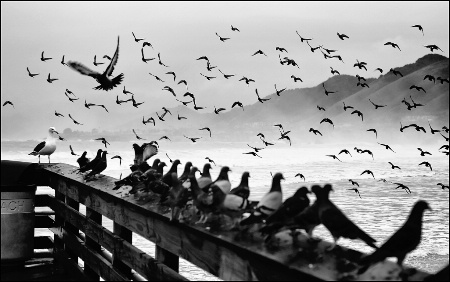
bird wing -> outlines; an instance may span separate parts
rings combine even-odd
[[[44,141],[43,141],[40,143],[35,147],[33,151],[39,153],[39,151],[41,151],[45,146],[46,142]]]
[[[100,75],[100,73],[93,71],[80,63],[71,61],[67,62],[68,66],[75,70],[84,75],[90,76],[95,78],[96,77]]]
[[[112,73],[116,64],[118,59],[119,43],[119,36],[118,38],[117,47],[113,57],[109,64],[104,73],[107,76],[111,76]]]

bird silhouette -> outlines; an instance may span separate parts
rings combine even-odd
[[[184,135],[183,134],[184,137],[190,140],[194,143],[197,142],[198,139],[201,139],[201,137],[198,138],[194,137],[188,137]]]
[[[59,117],[63,117],[65,116],[55,111],[55,116]]]
[[[379,145],[384,146],[386,150],[390,150],[395,153],[395,152],[389,145],[385,144],[384,144],[377,142]]]
[[[437,77],[436,80],[437,80],[441,83],[439,84],[443,84],[444,82],[449,83],[449,79],[447,79],[449,78],[445,79],[441,77]]]
[[[181,116],[178,114],[177,118],[178,120],[187,119],[187,117]]]
[[[372,128],[365,131],[370,131],[375,133],[377,139],[377,130]]]
[[[158,55],[158,63],[163,66],[166,67],[170,67],[168,66],[163,63],[162,63],[160,55],[160,53],[158,53],[157,57]]]
[[[148,74],[153,75],[151,76],[155,77],[156,80],[163,82],[166,82],[164,81],[160,78],[158,76],[154,75],[151,73]]]
[[[367,150],[362,150],[361,153],[367,153],[372,156],[373,160],[374,158],[373,153],[369,150],[365,149]]]
[[[346,35],[345,34],[341,34],[338,32],[337,34],[340,39],[343,40],[346,38],[348,39],[349,37]]]
[[[436,81],[436,78],[433,76],[428,74],[426,75],[425,76],[423,80],[428,79],[428,80],[433,82],[435,85]]]
[[[321,119],[323,120],[319,123],[322,124],[324,122],[326,122],[332,125],[334,129],[334,125],[332,121],[328,118],[323,118],[325,119]]]
[[[372,175],[375,180],[375,178],[373,172],[370,170],[365,170],[359,175],[368,174]]]
[[[218,114],[222,111],[227,110],[224,108],[219,108],[217,109],[214,105],[214,113],[217,114]]]
[[[344,64],[344,62],[341,56],[339,55],[333,55],[335,56],[331,56],[331,58],[336,58],[343,62]]]
[[[204,76],[208,81],[215,78],[217,77],[207,76],[203,74],[201,72],[200,75]]]
[[[89,161],[86,157],[86,159],[81,159],[81,157],[79,158],[80,162],[78,162],[80,166],[79,172],[83,173],[88,171],[92,169],[94,167],[100,162],[102,154],[102,149],[98,149],[96,156],[93,160]],[[83,155],[85,155],[84,152]],[[81,164],[83,163],[84,165]]]
[[[41,61],[45,62],[46,61],[51,59],[53,58],[45,57],[44,56],[44,51],[42,51],[41,56]]]
[[[77,163],[79,164],[79,168],[80,168],[86,165],[86,164],[90,162],[90,159],[86,157],[87,151],[84,151],[82,155],[77,159]],[[101,153],[101,150],[100,151]]]
[[[240,30],[232,25],[231,26],[231,30],[234,31],[240,32]]]
[[[165,87],[161,90],[165,90],[170,92],[170,94],[171,92],[173,96],[176,97],[176,94],[174,90],[169,86],[163,86]]]
[[[74,152],[71,145],[69,145],[70,151],[71,151],[71,155],[79,156],[77,155],[79,154],[74,153]]]
[[[134,33],[133,31],[132,33],[133,37],[136,43],[137,42],[138,42],[145,39],[142,38],[136,38],[135,34]]]
[[[71,118],[74,123],[75,124],[80,125],[84,125],[78,122],[74,119],[72,118],[70,114],[69,113],[69,118]]]
[[[145,140],[145,139],[138,136],[134,129],[132,129],[133,133],[134,133],[136,138],[139,140]]]
[[[359,111],[359,110],[355,110],[350,113],[352,114],[356,114],[362,118],[362,122],[363,120],[363,116],[362,112]]]
[[[348,109],[354,109],[354,107],[352,106],[346,106],[345,102],[343,102],[344,107],[344,111],[346,111]]]
[[[248,199],[250,194],[249,183],[250,173],[247,171],[246,171],[242,174],[241,179],[241,180],[238,186],[230,190],[229,194],[236,195],[241,197],[245,199]]]
[[[289,143],[291,147],[291,142],[290,137],[286,135],[282,135],[278,140],[282,139],[286,139],[290,142]]]
[[[395,165],[391,162],[387,162],[391,165],[391,169],[397,169],[395,168],[400,169],[402,169],[400,167]]]
[[[370,88],[368,84],[366,83],[361,83],[359,82],[358,81],[357,86],[360,86],[364,88],[365,87]]]
[[[317,105],[317,109],[320,111],[326,111],[324,107],[321,107]]]
[[[108,154],[108,152],[106,151],[102,151],[102,155],[100,161],[93,167],[89,173],[84,176],[85,180],[93,180],[89,177],[95,177],[96,174],[99,174],[104,171],[107,167],[107,163],[106,154]]]
[[[225,41],[230,39],[231,38],[226,38],[222,37],[219,35],[218,35],[217,31],[215,34],[219,37],[220,41],[225,42]]]
[[[141,48],[141,59],[144,63],[148,63],[147,62],[155,59],[157,58],[145,58],[144,54],[144,50],[145,49]]]
[[[223,73],[219,68],[218,71],[225,77],[223,78],[229,79],[231,77],[236,76],[233,74],[227,74]]]
[[[4,102],[2,106],[5,106],[9,104],[10,105],[14,107],[12,108],[15,108],[13,103],[10,101],[8,100]]]
[[[380,71],[378,72],[383,73],[383,69],[379,68],[376,68],[375,71]]]
[[[383,45],[389,45],[393,47],[394,48],[398,48],[401,52],[400,46],[399,48],[398,44],[391,42],[387,42]]]
[[[113,57],[105,71],[101,73],[93,71],[81,64],[77,62],[69,61],[68,64],[72,69],[77,71],[83,75],[92,76],[100,85],[92,89],[99,90],[103,90],[107,91],[111,90],[122,82],[123,78],[123,73],[111,79],[109,78],[114,70],[115,65],[117,64],[119,48],[119,38],[118,36],[117,47]]]
[[[179,85],[180,84],[185,84],[186,88],[186,90],[188,90],[188,86],[187,81],[183,79],[184,80],[180,80],[177,84]]]
[[[351,190],[358,194],[360,198],[361,198],[359,190],[356,188],[350,188],[352,189],[348,189],[346,190]]]
[[[449,185],[445,185],[441,183],[437,183],[436,185],[440,186],[442,190],[449,189]]]
[[[57,78],[51,78],[50,76],[50,72],[48,75],[47,82],[52,83],[54,83],[52,82],[59,79]]]
[[[259,93],[258,95],[258,91],[259,90],[255,89],[256,94],[259,102],[261,103],[265,103],[264,102],[269,100],[272,98],[260,98]]]
[[[276,91],[276,95],[279,96],[280,96],[281,93],[287,89],[285,88],[278,90],[276,86],[276,83],[274,86]]]
[[[296,32],[299,37],[300,37],[302,43],[304,41],[309,42],[307,41],[314,39],[312,38],[303,38],[298,32],[297,30]]]
[[[369,100],[375,108],[376,109],[380,108],[381,107],[385,107],[388,105],[382,105],[376,104],[369,99]]]
[[[417,149],[421,152],[420,155],[423,156],[428,155],[432,155],[432,154],[428,152],[423,150],[424,149],[418,148]]]
[[[110,143],[104,138],[103,137],[94,139],[95,140],[101,141],[104,145],[106,149],[107,148],[107,144],[110,145]]]
[[[67,64],[65,62],[65,56],[64,54],[60,63],[63,65],[67,66]]]
[[[300,78],[293,75],[291,75],[291,79],[292,77],[294,81],[295,82],[299,81],[302,82],[304,81]]]
[[[433,129],[431,126],[430,122],[428,120],[428,122],[430,129],[430,130],[432,134],[438,133],[441,131],[439,130]]]
[[[315,135],[320,134],[322,136],[323,136],[321,132],[318,130],[311,128],[310,127],[309,132],[313,132]]]
[[[237,106],[241,107],[244,112],[244,108],[242,103],[238,101],[237,101],[233,103],[231,107],[231,108],[235,108],[233,107]]]
[[[29,68],[27,66],[27,71],[29,76],[33,78],[35,76],[39,75],[39,73],[34,74],[30,72]]]
[[[395,75],[398,76],[396,75],[401,75],[399,76],[403,77],[403,74],[399,71],[397,71],[392,68],[391,67],[390,72],[391,72]]]
[[[144,46],[149,46],[153,49],[154,49],[151,43],[150,43],[146,41],[144,42],[143,43],[142,48],[146,47]]]
[[[342,149],[338,154],[339,156],[342,152],[343,153],[350,155],[352,157],[351,153],[346,149]]]
[[[96,57],[96,55],[94,55],[94,59],[93,64],[96,66],[103,64],[105,63],[101,63],[97,62]]]
[[[401,268],[406,255],[417,248],[421,240],[423,216],[425,210],[431,210],[427,202],[419,199],[414,205],[405,223],[379,248],[373,253],[367,256],[363,257],[359,263],[363,267],[358,270],[358,274],[364,273],[372,265],[383,260],[388,257],[397,257],[397,263]]]
[[[206,160],[208,160],[208,162],[214,164],[216,167],[216,162],[215,164],[214,160],[210,159],[209,157],[205,157]]]
[[[352,180],[353,179],[348,179],[349,183],[350,181],[352,185],[356,185],[356,186],[360,187],[358,183],[357,182]]]
[[[260,54],[266,56],[268,56],[261,50],[259,50],[255,52],[252,56],[254,56]]]
[[[322,83],[323,89],[324,87],[325,95],[328,96],[329,94],[336,93],[338,92],[336,91],[328,91],[325,87],[324,83]]]
[[[439,50],[443,52],[442,49],[441,49],[436,45],[432,44],[434,45],[429,45],[423,46],[427,48],[432,52],[435,50]]]
[[[333,75],[336,74],[340,75],[339,71],[338,71],[334,69],[332,68],[334,67],[330,67],[331,71],[331,75],[332,73]]]
[[[338,161],[343,162],[335,155],[325,155],[331,157],[334,159],[337,159]]]
[[[213,137],[211,135],[211,131],[209,127],[204,127],[198,130],[207,130],[209,133],[210,137]]]
[[[115,159],[115,158],[119,159],[119,163],[121,166],[122,158],[122,157],[118,155],[114,155],[116,156],[111,157],[111,159]]]
[[[259,157],[259,158],[263,158],[257,154],[258,153],[251,151],[253,152],[247,152],[242,154],[247,154]]]
[[[248,77],[243,76],[240,80],[239,78],[239,81],[245,81],[245,82],[248,86],[250,82],[255,82],[255,80],[247,78]]]
[[[299,178],[304,180],[305,183],[306,180],[303,174],[299,173],[298,172],[295,176],[295,177],[299,176]]]
[[[418,28],[422,33],[424,37],[424,33],[423,28],[421,25],[414,25],[410,27],[415,27]]]

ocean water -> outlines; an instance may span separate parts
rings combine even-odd
[[[315,145],[290,146],[284,142],[280,142],[259,152],[260,158],[244,154],[252,150],[244,143],[193,143],[161,141],[159,153],[149,161],[150,165],[154,158],[159,158],[170,166],[170,162],[166,154],[173,160],[179,158],[182,164],[178,169],[180,175],[186,162],[190,161],[201,169],[206,162],[205,157],[213,159],[216,164],[211,171],[213,179],[217,176],[221,167],[226,165],[232,168],[229,177],[233,187],[238,185],[243,171],[250,171],[250,177],[251,200],[258,200],[270,189],[271,173],[282,172],[285,178],[282,184],[284,199],[288,198],[301,186],[310,187],[315,184],[323,185],[327,183],[332,184],[334,191],[330,195],[331,200],[353,221],[381,244],[389,238],[398,228],[402,226],[415,202],[420,199],[427,201],[433,210],[425,212],[421,245],[407,256],[405,264],[432,273],[447,265],[449,261],[449,191],[441,189],[436,183],[449,184],[449,158],[438,151],[440,146],[434,145],[422,146],[433,154],[426,157],[420,156],[416,146],[400,144],[390,144],[396,153],[389,151],[378,145],[358,143],[357,148],[372,150],[374,158],[367,154],[359,154],[354,150],[355,144]],[[134,160],[134,152],[130,142],[116,142],[107,148],[108,154],[108,167],[103,174],[117,178],[126,176],[130,173],[129,166]],[[80,141],[58,142],[58,149],[51,157],[52,162],[68,163],[76,166],[77,157],[70,154],[69,143],[80,156],[84,150],[88,151],[88,157],[94,157],[98,148],[106,149],[99,141]],[[27,155],[37,143],[29,141],[25,142],[2,142],[1,159],[33,162],[37,162],[37,157]],[[211,276],[186,262],[180,261],[180,272],[188,278],[193,280],[210,279]],[[340,239],[338,244],[368,253],[373,249],[358,240]],[[136,236],[133,242],[139,248],[154,256],[154,244]],[[322,225],[313,232],[317,236],[332,242],[332,237]],[[348,178],[358,182],[361,198],[353,191],[347,189],[353,188]],[[411,194],[401,189],[396,189],[395,182],[402,183],[410,188]],[[400,166],[401,170],[392,170],[388,161]],[[428,161],[432,166],[432,170],[419,164],[423,161]],[[344,148],[349,150],[353,156],[338,153]],[[123,158],[121,166],[118,159],[109,159],[115,155],[119,155]],[[371,170],[375,177],[361,173],[367,169]],[[336,154],[342,162],[326,156]],[[298,173],[302,173],[307,181],[294,176]],[[45,156],[40,161],[49,162]],[[47,193],[49,188],[45,188],[40,190]],[[315,196],[309,196],[313,202]]]

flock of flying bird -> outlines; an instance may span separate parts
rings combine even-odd
[[[376,240],[358,227],[330,200],[329,193],[334,189],[329,185],[312,187],[311,191],[304,187],[299,188],[295,194],[283,202],[281,181],[284,177],[282,173],[274,174],[269,192],[258,202],[249,201],[249,172],[244,172],[239,185],[233,189],[228,178],[229,166],[222,167],[219,176],[213,181],[209,172],[214,161],[207,157],[201,173],[191,162],[186,162],[183,172],[179,177],[177,167],[181,162],[177,159],[173,160],[166,154],[171,163],[170,169],[164,174],[165,162],[155,159],[151,167],[146,161],[157,154],[159,145],[156,140],[141,145],[133,144],[135,155],[134,163],[131,167],[131,174],[116,182],[115,190],[127,185],[132,187],[129,193],[139,199],[142,204],[158,198],[160,203],[171,208],[172,220],[180,220],[202,224],[207,224],[224,216],[233,219],[233,227],[245,232],[256,230],[265,236],[266,242],[270,242],[279,231],[301,229],[305,230],[312,241],[314,228],[322,223],[330,232],[336,244],[339,238],[359,239],[375,249],[374,253],[363,258],[358,269],[359,274],[364,273],[371,265],[383,260],[387,257],[396,257],[400,267],[408,253],[415,249],[421,241],[422,218],[424,211],[430,208],[425,201],[417,201],[404,224],[380,248],[375,244]],[[124,73],[111,77],[118,60],[119,38],[113,57],[103,56],[110,61],[103,73],[92,70],[80,63],[73,61],[65,62],[63,57],[61,63],[84,75],[94,78],[100,84],[93,89],[108,91],[120,85],[124,77]],[[86,151],[78,159],[79,173],[85,173],[84,178],[89,182],[107,168],[107,150],[98,149],[96,156],[92,161],[86,157]],[[50,163],[50,156],[56,149],[56,138],[61,138],[55,128],[51,127],[47,139],[36,146],[31,155],[47,155]],[[186,80],[179,80],[178,84],[185,84],[186,92],[181,96],[188,100],[182,101],[172,87],[166,85],[161,89],[172,94],[176,100],[186,106],[192,102],[195,111],[206,108],[198,106],[195,95],[190,92]],[[325,59],[337,59],[344,63],[341,55],[330,55],[338,51],[325,48],[321,45],[311,47],[312,38],[304,38],[297,32],[302,43],[306,42],[313,53],[318,50],[323,54]],[[257,135],[265,147],[257,147],[247,144],[253,151],[242,153],[261,158],[257,152],[275,144],[266,140],[263,132]],[[144,47],[153,48],[152,44],[146,41],[142,43],[141,54],[144,64],[156,59],[162,67],[169,67],[162,62],[160,52],[156,58],[145,57]],[[276,47],[280,64],[300,68],[294,59],[286,57],[282,58],[280,54],[288,52],[285,48]],[[207,56],[201,56],[197,60],[206,62],[206,71],[210,72],[215,68],[227,79],[233,78],[234,74],[226,74],[211,62]],[[131,95],[131,99],[121,100],[116,96],[116,104],[131,102],[136,108],[145,102],[136,102],[132,92],[126,90],[124,85],[123,95]],[[285,131],[282,124],[275,124],[281,134],[279,140],[287,140],[291,146],[290,131]],[[410,128],[426,133],[426,128],[413,124],[404,126],[400,123],[400,132]],[[350,110],[364,121],[363,113],[342,102],[344,111]],[[427,75],[424,80],[443,83],[448,83],[448,79]],[[402,100],[409,110],[423,105],[415,103],[410,96],[410,101]],[[163,114],[156,113],[158,119],[163,122],[167,114],[173,115],[167,108],[163,106]],[[326,155],[340,162],[338,155],[344,154],[352,156],[349,150],[343,149],[336,155]],[[78,99],[72,91],[67,88],[65,94],[71,103]],[[355,147],[354,151],[359,154],[367,154],[374,158],[373,152]],[[364,77],[357,75],[358,81],[357,86],[369,87]],[[440,131],[449,132],[449,128],[433,129],[430,124],[431,134],[439,133],[448,140]],[[244,76],[238,80],[248,85],[255,83],[254,79]],[[357,60],[354,67],[367,70],[367,63]],[[354,188],[349,189],[360,195],[358,189],[359,185],[356,181],[348,179]],[[109,112],[104,105],[89,103],[85,100],[85,108],[98,106]],[[156,125],[155,119],[143,117],[142,123]],[[271,99],[260,97],[257,89],[255,89],[258,102],[263,103]],[[410,189],[402,183],[393,183],[410,194]],[[331,91],[322,83],[326,97],[338,91]],[[49,73],[47,80],[49,84],[59,79]],[[315,193],[316,201],[310,206],[309,193]],[[261,49],[250,56],[268,56]],[[280,96],[287,88],[279,89],[275,83],[276,95]],[[397,43],[390,42],[383,44],[401,50]],[[349,40],[348,35],[336,33],[340,40]],[[431,52],[442,49],[435,45],[427,45]],[[226,109],[222,107],[214,108],[214,113],[218,115]],[[320,123],[327,123],[334,127],[333,121],[325,117]],[[432,154],[418,147],[421,157]],[[426,92],[424,88],[412,84],[411,89]],[[182,135],[194,143],[203,137],[190,137]],[[319,130],[310,127],[309,132],[323,136]],[[105,138],[97,138],[106,148],[109,143]],[[388,106],[376,104],[369,100],[376,110]],[[51,59],[42,52],[41,59],[44,63]],[[365,170],[360,175],[367,174],[375,178],[373,171]],[[231,39],[216,34],[221,42],[225,42]],[[403,76],[398,70],[390,69],[392,75]],[[395,153],[389,145],[377,142],[381,146]],[[237,101],[230,106],[244,108],[241,102]],[[431,163],[425,161],[419,164],[432,169]],[[217,77],[200,73],[209,81]],[[293,82],[303,82],[301,78],[292,75]],[[444,145],[438,150],[445,149],[444,153],[448,156],[448,145]],[[93,63],[96,67],[101,64],[95,55]],[[172,71],[167,73],[176,82],[176,74]],[[211,128],[205,127],[198,130],[205,130],[212,137]],[[33,73],[27,68],[30,77],[36,77],[39,73]],[[145,140],[133,129],[136,139]],[[132,33],[134,40],[138,43],[144,39],[138,38]],[[150,73],[158,81],[165,83],[160,77]],[[390,162],[391,169],[402,169]],[[238,28],[231,26],[232,32],[241,32]],[[448,185],[439,183],[442,189],[449,189]],[[122,162],[121,156],[116,155],[111,158],[116,159]],[[331,67],[331,74],[341,74]],[[377,135],[377,130],[372,128],[367,130]],[[158,140],[171,140],[166,135]],[[82,125],[69,114],[75,124]],[[305,176],[298,172],[297,176],[305,180]],[[55,111],[55,116],[64,117],[63,115]],[[3,106],[9,104],[14,106],[12,102],[6,101]],[[421,25],[415,25],[419,30],[423,32]],[[178,120],[187,119],[178,114]],[[319,111],[325,111],[323,107],[317,106]],[[70,145],[71,155],[76,155]],[[383,74],[381,67],[376,70]],[[198,179],[197,172],[201,175]]]

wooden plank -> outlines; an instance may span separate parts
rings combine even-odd
[[[176,255],[172,253],[157,245],[156,246],[156,259],[160,262],[164,264],[172,269],[177,272],[179,272],[179,257]]]
[[[99,225],[103,224],[102,223],[102,215],[89,208],[86,208],[86,218],[91,220]],[[85,239],[86,247],[90,248],[91,250],[95,252],[99,252],[101,249],[101,245],[97,243],[94,239],[89,236],[89,231]],[[89,267],[89,265],[85,265],[84,271],[86,275],[91,276],[94,280],[99,281],[100,277],[94,270]],[[86,229],[90,228],[87,224]]]
[[[123,240],[131,244],[132,242],[132,232],[128,229],[115,222],[113,224],[113,233],[117,236],[121,238]],[[112,253],[113,257],[113,265],[115,268],[128,275],[131,275],[131,268],[124,263],[122,261],[119,253],[116,250]]]
[[[88,237],[112,253],[115,252],[125,264],[149,280],[156,280],[185,281],[187,279],[142,251],[126,241],[125,241],[107,229],[93,221],[85,217],[80,213],[66,206],[58,200],[54,199],[49,201],[50,207],[67,220],[70,220],[72,224],[76,226]]]
[[[132,231],[153,242],[170,252],[187,260],[207,271],[221,278],[237,280],[266,280],[270,279],[283,280],[308,279],[312,278],[326,280],[357,279],[348,275],[347,270],[343,272],[342,265],[347,267],[359,259],[362,254],[345,248],[338,248],[339,254],[331,253],[324,251],[332,244],[322,241],[316,245],[307,241],[305,236],[300,233],[297,237],[298,244],[295,248],[290,245],[271,250],[267,249],[262,238],[244,238],[235,241],[236,232],[213,232],[202,227],[183,224],[169,221],[169,210],[154,202],[150,202],[144,205],[138,205],[132,196],[117,197],[117,191],[112,190],[116,179],[106,176],[85,184],[79,175],[71,173],[74,167],[66,164],[59,164],[55,166],[48,165],[43,168],[43,172],[51,181],[51,185],[60,192],[89,207]],[[382,271],[366,278],[370,280],[382,280],[387,277],[391,279],[395,278],[390,272],[398,268],[394,263],[386,262],[389,267],[385,267]],[[64,182],[77,187],[77,193],[68,193],[59,182]],[[417,271],[406,279],[417,279],[423,272]],[[224,262],[233,262],[232,269]]]
[[[66,245],[75,255],[83,260],[85,264],[89,264],[90,267],[99,275],[107,281],[128,281],[131,279],[127,275],[122,273],[113,267],[111,263],[97,253],[94,252],[85,246],[85,244],[80,238],[69,232],[65,228],[61,227],[50,228],[50,230],[63,240]]]

